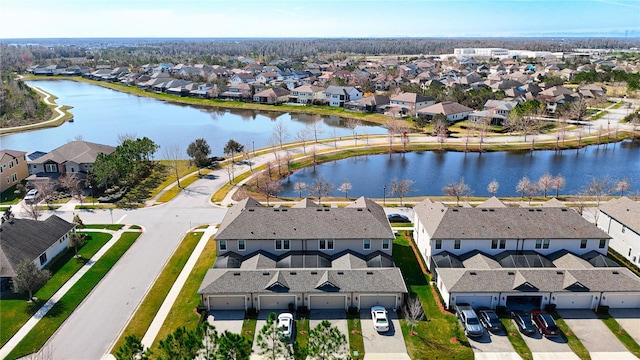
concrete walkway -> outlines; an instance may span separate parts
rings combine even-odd
[[[85,264],[36,312],[19,330],[0,350],[0,359],[5,358],[51,309],[84,275],[120,238],[121,236],[129,227],[125,227],[118,231],[112,231],[101,229],[87,229],[92,232],[103,232],[112,234],[112,238]]]

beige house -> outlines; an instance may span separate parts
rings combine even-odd
[[[27,178],[29,174],[26,158],[26,152],[6,149],[0,151],[0,193],[18,184],[23,180]]]

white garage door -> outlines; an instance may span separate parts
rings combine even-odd
[[[288,309],[290,303],[294,304],[294,309],[296,306],[296,300],[295,295],[263,295],[259,297],[259,310],[284,310]]]
[[[590,309],[592,306],[593,294],[554,294],[555,300],[556,308],[561,309]]]
[[[346,310],[346,295],[310,295],[309,298],[309,309],[337,309]]]
[[[466,303],[470,305],[475,309],[480,307],[484,307],[491,308],[493,296],[491,295],[455,295],[455,300],[451,303],[457,304],[462,303]]]
[[[622,294],[603,293],[603,299],[604,297],[603,303],[611,308],[640,308],[640,293]]]
[[[359,304],[360,309],[366,309],[370,308],[374,306],[382,306],[388,309],[393,309],[397,307],[396,300],[396,295],[360,295],[359,300]]]
[[[208,296],[208,302],[209,310],[245,310],[245,296]]]

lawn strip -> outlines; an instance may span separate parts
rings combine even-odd
[[[354,360],[360,360],[364,358],[365,351],[364,346],[364,342],[362,334],[361,322],[359,313],[355,314],[347,314],[348,334],[349,348],[349,356]],[[354,356],[354,351],[358,351],[358,356]]]
[[[111,239],[112,235],[105,233],[92,233],[85,233],[90,236],[84,246],[79,249],[78,253],[81,258],[79,259],[74,258],[75,253],[75,249],[68,249],[62,254],[54,259],[46,268],[52,272],[52,276],[46,284],[33,295],[39,300],[35,303],[28,303],[26,300],[27,295],[18,294],[12,295],[8,298],[0,299],[0,307],[2,310],[2,321],[0,321],[0,346],[4,346],[9,340],[29,319],[38,310],[84,265],[83,259],[89,259]]]
[[[125,337],[129,335],[135,335],[139,338],[142,339],[171,288],[203,234],[203,232],[193,232],[186,234],[147,294],[112,348],[112,352],[117,351],[124,343]]]
[[[532,352],[531,352],[518,329],[510,317],[506,316],[507,317],[501,316],[500,319],[506,330],[508,339],[516,352],[524,360],[532,360],[533,358]]]
[[[196,181],[200,179],[197,173],[195,173],[180,181],[181,187],[175,186],[165,191],[157,200],[160,202],[167,202],[171,200],[177,196],[182,190]]]
[[[613,333],[624,346],[634,355],[640,359],[640,346],[628,333],[616,320],[608,314],[597,313],[598,316]]]
[[[141,233],[123,233],[120,238],[85,274],[50,310],[34,327],[7,357],[9,359],[14,359],[38,351],[100,281],[138,238]]]

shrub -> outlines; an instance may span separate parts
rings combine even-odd
[[[552,304],[548,303],[550,304],[546,304],[544,308],[547,312],[552,312],[556,310],[556,304]]]

